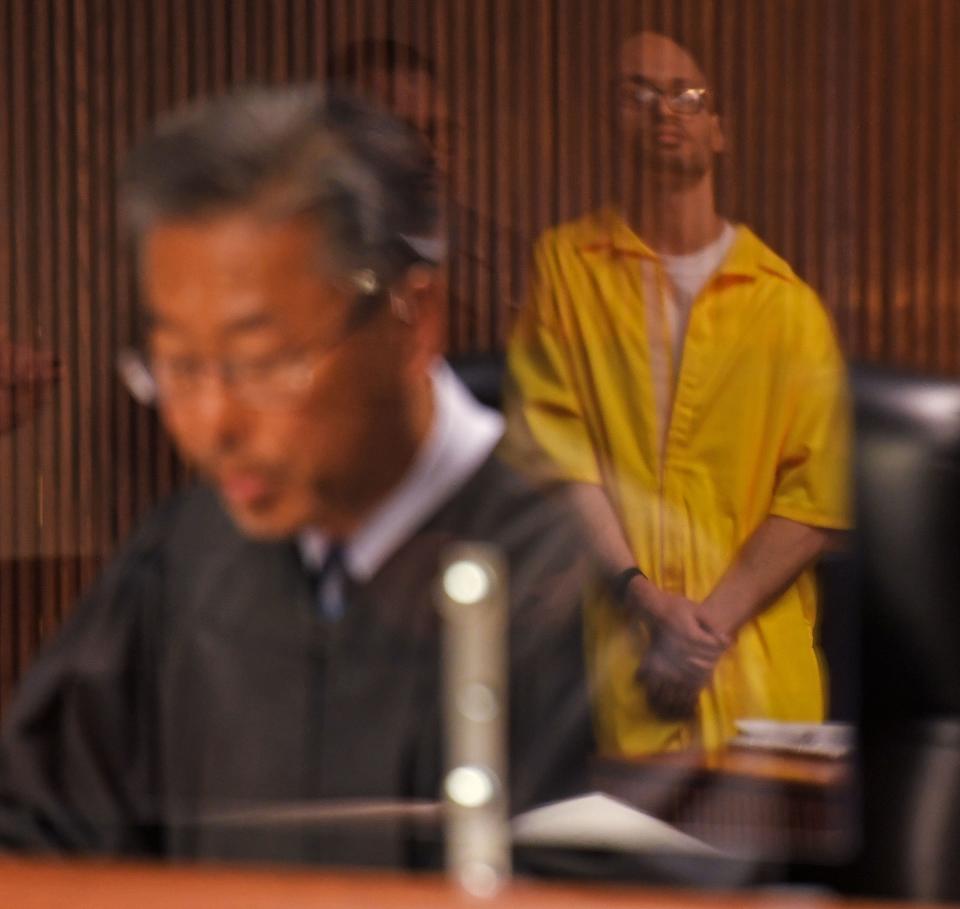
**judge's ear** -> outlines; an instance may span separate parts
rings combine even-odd
[[[423,356],[423,362],[430,363],[438,355],[443,352],[446,326],[446,289],[445,274],[440,267],[417,263],[409,268],[390,290],[390,305],[393,315],[410,329],[411,340],[419,356]]]

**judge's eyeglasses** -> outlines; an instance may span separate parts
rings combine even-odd
[[[410,317],[404,300],[392,294],[381,293],[376,274],[366,269],[354,274],[354,283],[361,292],[339,333],[321,345],[313,345],[297,350],[286,350],[256,358],[211,359],[188,354],[169,355],[129,348],[120,352],[116,363],[119,374],[133,397],[142,404],[154,405],[162,401],[184,403],[199,392],[213,376],[249,406],[262,407],[293,402],[308,391],[313,383],[322,358],[343,343],[372,317],[383,300],[389,296],[391,309],[398,318],[408,322]]]

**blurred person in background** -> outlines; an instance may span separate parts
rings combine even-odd
[[[813,565],[834,531],[847,527],[847,419],[843,363],[830,318],[813,291],[745,226],[729,223],[715,208],[714,167],[727,142],[712,88],[690,52],[665,36],[646,32],[630,36],[620,47],[616,86],[624,184],[623,203],[548,231],[536,245],[531,291],[518,320],[509,350],[507,452],[521,464],[538,463],[540,472],[575,484],[576,497],[610,574],[609,595],[591,609],[592,652],[596,671],[600,746],[605,753],[636,755],[687,748],[718,748],[736,734],[736,720],[751,717],[817,722],[825,717],[825,681],[814,642],[818,603]]]
[[[0,435],[10,431],[24,422],[43,405],[60,376],[59,364],[51,353],[12,342],[5,327],[0,324]]]
[[[500,328],[498,319],[501,314],[515,311],[522,295],[523,273],[530,242],[512,227],[497,220],[482,208],[482,200],[470,196],[455,178],[454,167],[461,152],[464,127],[462,116],[455,111],[441,82],[434,59],[410,45],[390,39],[367,38],[349,43],[330,59],[326,71],[328,83],[345,85],[354,91],[363,90],[371,99],[418,131],[432,150],[442,181],[444,219],[451,252],[450,266],[454,280],[451,284],[449,310],[453,318],[469,318],[469,313],[486,302],[462,297],[459,288],[464,279],[469,288],[492,287],[495,298],[490,331],[496,337]]]
[[[496,544],[509,565],[510,800],[513,811],[579,790],[593,739],[585,683],[580,605],[584,560],[577,524],[556,498],[536,492],[492,453],[502,431],[501,417],[477,404],[440,358],[444,303],[436,182],[431,156],[410,128],[356,100],[312,88],[244,92],[167,117],[131,156],[122,185],[126,216],[136,244],[146,322],[144,351],[124,358],[126,376],[141,398],[154,397],[167,429],[204,481],[162,505],[140,528],[29,672],[6,717],[0,748],[0,845],[12,848],[229,859],[292,860],[413,867],[436,862],[438,852],[421,843],[410,821],[321,829],[230,826],[210,820],[230,812],[360,800],[437,800],[443,769],[440,731],[439,626],[433,587],[444,547],[463,540]]]

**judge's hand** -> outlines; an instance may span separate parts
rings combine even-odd
[[[23,422],[45,402],[50,390],[60,377],[60,369],[55,357],[51,353],[37,350],[11,342],[4,327],[0,325],[0,434],[7,432]]]

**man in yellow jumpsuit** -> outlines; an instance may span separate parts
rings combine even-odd
[[[847,419],[843,363],[830,318],[812,290],[748,229],[725,221],[716,211],[713,167],[726,139],[705,77],[690,53],[662,35],[640,32],[622,44],[617,88],[626,175],[622,204],[548,231],[536,245],[532,286],[509,347],[508,448],[517,457],[571,483],[611,576],[610,589],[598,597],[589,614],[601,748],[608,754],[641,754],[688,747],[717,748],[734,735],[738,718],[822,721],[828,692],[815,645],[817,598],[812,566],[835,530],[847,527]]]

